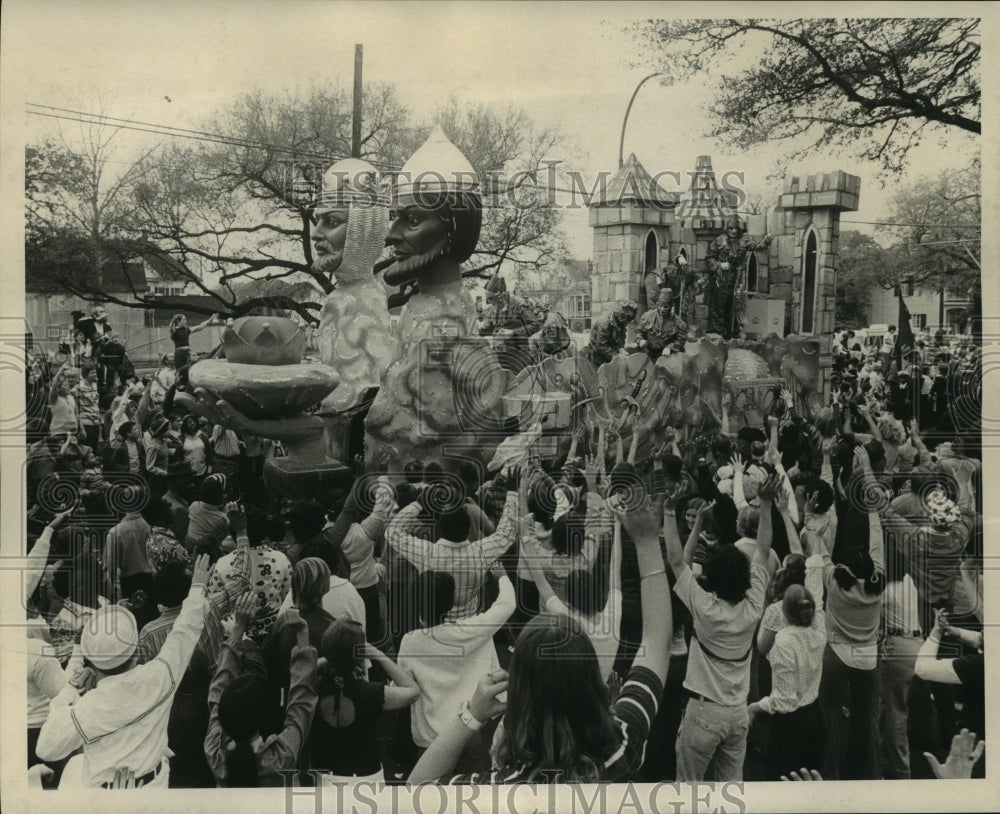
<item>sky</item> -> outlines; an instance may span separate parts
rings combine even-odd
[[[558,126],[565,136],[566,159],[588,176],[616,168],[621,122],[633,88],[651,68],[635,64],[638,46],[624,29],[631,21],[696,8],[645,3],[493,2],[351,3],[321,0],[135,2],[100,0],[81,3],[64,0],[6,0],[3,5],[3,76],[7,131],[31,142],[61,123],[23,113],[28,102],[91,112],[102,102],[108,115],[179,127],[197,128],[215,110],[252,87],[270,91],[307,87],[312,81],[351,82],[355,42],[364,44],[364,79],[392,82],[417,118],[424,118],[452,96],[469,103],[514,103],[540,125]],[[773,143],[743,154],[705,138],[709,123],[704,110],[717,77],[708,74],[667,88],[651,80],[638,94],[628,122],[624,154],[634,151],[650,171],[689,172],[699,154],[712,154],[716,172],[743,171],[748,189],[778,195],[781,181],[764,177],[773,166],[787,166],[789,175],[843,169],[862,177],[861,206],[843,220],[876,221],[886,216],[895,182],[884,188],[874,176],[876,167],[828,153],[789,164],[783,160],[785,146]],[[946,151],[931,143],[916,149],[910,179],[966,160],[972,140],[957,132]],[[571,256],[589,258],[592,238],[584,210],[566,216],[565,225]],[[155,137],[134,133],[121,138],[120,159],[126,159]],[[738,69],[758,53],[746,47],[721,68]],[[838,14],[871,13],[870,4],[838,6]],[[737,9],[713,3],[707,13],[721,15]],[[801,14],[802,3],[786,7]]]

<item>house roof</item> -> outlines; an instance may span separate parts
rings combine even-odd
[[[672,207],[676,205],[675,196],[658,185],[651,175],[639,161],[634,153],[630,153],[628,157],[605,188],[601,189],[590,205],[619,205],[626,201],[631,201],[663,207]]]

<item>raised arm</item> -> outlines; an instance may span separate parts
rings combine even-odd
[[[625,511],[618,500],[611,498],[609,502],[614,501],[612,509],[635,543],[640,576],[640,595],[642,612],[643,634],[639,652],[633,664],[641,664],[655,673],[662,683],[665,679],[669,660],[667,631],[673,631],[672,605],[669,599],[670,589],[659,544],[659,536],[664,517],[666,501],[662,504],[647,498],[642,508]],[[669,558],[672,551],[676,561],[683,567],[683,557],[675,523],[669,523],[663,530]],[[671,494],[671,509],[676,505],[676,498]]]
[[[947,616],[942,620],[942,611],[938,611],[935,616],[935,624],[930,634],[921,647],[917,655],[915,669],[916,675],[924,681],[948,684],[961,684],[961,680],[955,670],[951,659],[937,659],[938,652],[945,627],[947,623]]]
[[[734,471],[733,476],[733,498],[737,511],[749,505],[745,497],[743,484],[744,466],[744,462],[739,453],[735,453],[730,461]]]
[[[756,551],[752,560],[767,569],[773,539],[772,516],[771,510],[773,502],[780,486],[777,475],[771,475],[761,486],[758,492],[760,507],[760,518],[758,530]]]
[[[875,567],[876,573],[885,574],[884,538],[881,519],[877,512],[873,511],[869,513],[869,553]],[[855,463],[860,467],[866,485],[871,486],[875,484],[875,480],[868,454],[864,447],[856,447],[854,454]]]
[[[484,559],[488,562],[494,561],[506,552],[517,540],[519,497],[517,492],[509,491],[507,495],[505,505],[498,524],[494,533],[476,543],[481,546]]]
[[[415,501],[399,511],[386,530],[386,543],[402,556],[416,566],[422,567],[426,555],[429,550],[431,543],[411,533],[410,528],[421,508],[419,502]]]
[[[788,483],[787,478],[782,476],[782,486],[775,497],[775,504],[781,516],[788,540],[791,553],[802,555],[803,551],[796,525],[790,511],[790,506],[795,506],[795,498],[789,499],[788,491],[784,488]]]
[[[663,516],[661,520],[663,537],[665,545],[666,562],[676,578],[680,576],[681,572],[688,568],[685,558],[684,549],[676,529],[676,507],[681,491],[681,485],[675,485],[672,491],[667,492],[664,497]],[[668,527],[673,526],[673,532],[668,534]]]
[[[685,543],[683,554],[684,563],[690,567],[692,566],[694,557],[705,520],[714,508],[715,500],[702,505],[698,510],[695,522],[691,530]],[[676,517],[674,512],[670,509],[670,514],[664,516],[664,526],[671,522],[676,527]]]

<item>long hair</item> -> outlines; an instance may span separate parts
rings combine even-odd
[[[342,693],[344,689],[361,678],[365,640],[364,630],[359,623],[349,619],[340,619],[329,626],[324,633],[321,642],[321,654],[326,660],[326,664],[318,669],[320,703],[318,711],[321,717],[331,723],[339,713]]]
[[[606,687],[600,675],[597,658],[591,641],[576,621],[561,617],[534,617],[518,637],[510,667],[507,710],[504,717],[502,736],[498,738],[493,751],[494,765],[504,772],[524,771],[529,779],[568,782],[594,782],[600,779],[601,767],[619,745]]]
[[[788,588],[794,585],[804,585],[806,569],[806,561],[804,555],[792,553],[788,555],[776,573],[768,588],[768,601],[773,602],[782,600]]]
[[[324,595],[330,590],[331,572],[329,565],[322,559],[317,557],[305,557],[296,564],[291,577],[291,587],[293,599],[299,608],[311,608],[320,606]]]
[[[810,627],[815,617],[815,601],[811,594],[803,585],[791,585],[785,592],[782,602],[783,615],[793,625],[801,627]]]
[[[250,743],[260,728],[260,715],[265,700],[263,688],[257,676],[243,675],[232,682],[222,693],[218,708],[218,719],[223,730],[235,743],[235,747],[225,753],[226,771],[226,785],[230,787],[256,787],[258,783],[258,761]]]

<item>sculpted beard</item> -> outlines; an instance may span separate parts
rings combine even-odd
[[[435,260],[445,255],[448,250],[449,238],[444,238],[426,252],[401,258],[386,270],[383,276],[384,281],[389,285],[400,285],[415,278],[417,274]]]
[[[325,274],[331,274],[337,270],[341,264],[343,259],[343,252],[337,252],[320,255],[314,258],[311,269],[315,272]]]

